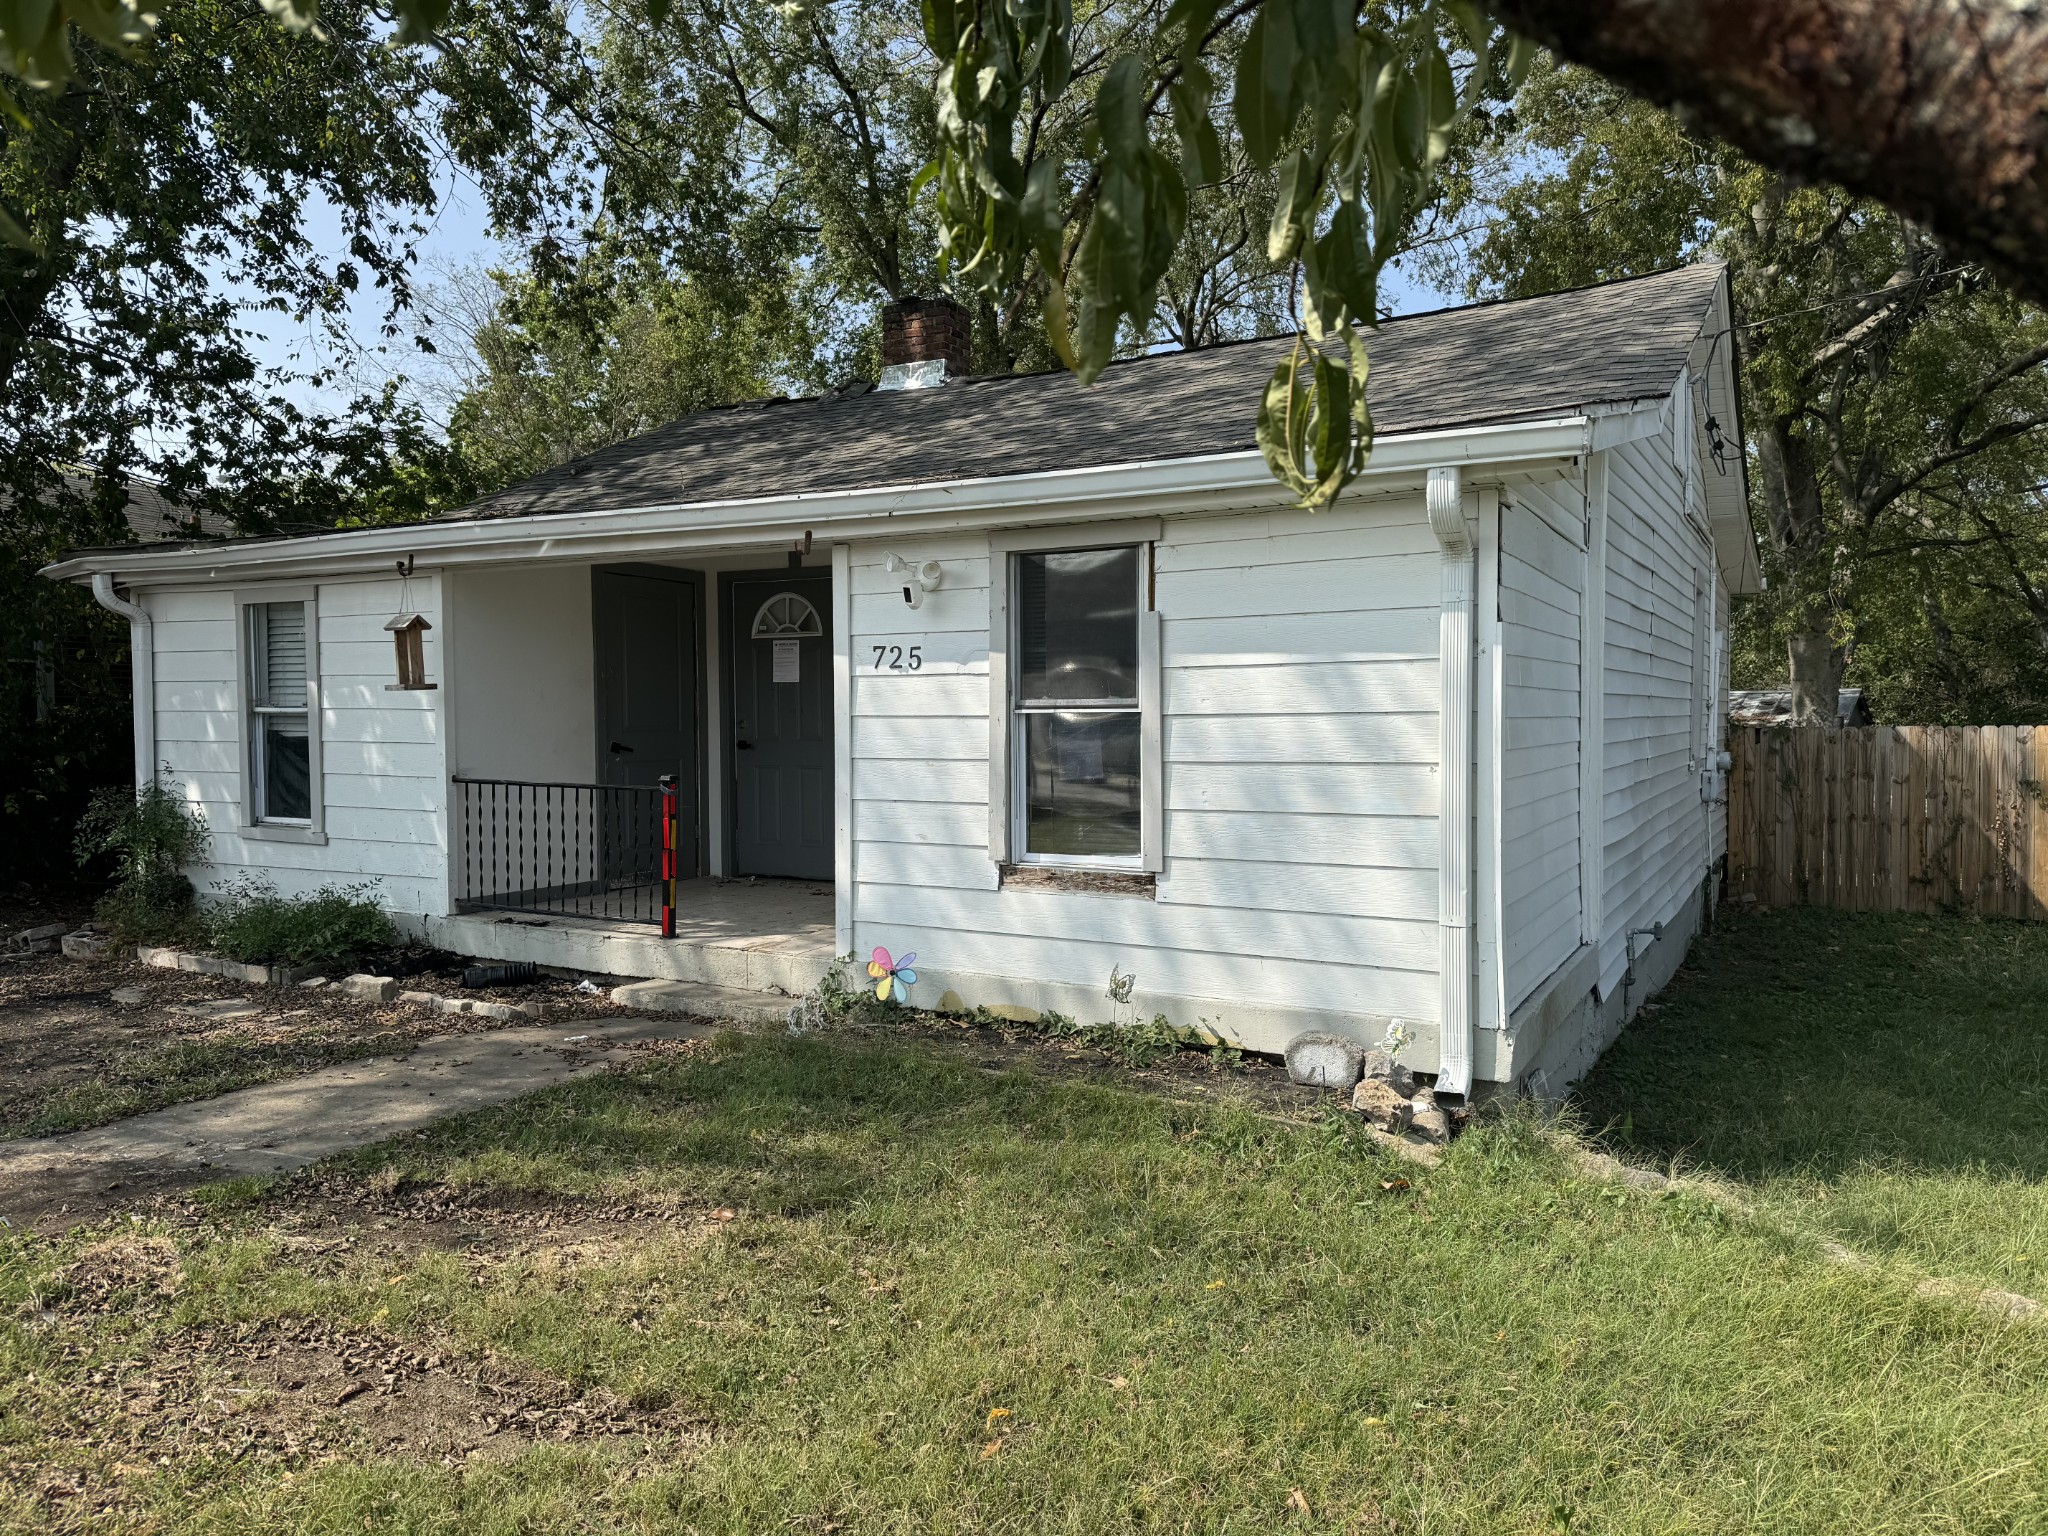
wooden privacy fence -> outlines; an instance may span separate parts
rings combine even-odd
[[[1797,727],[1732,728],[1728,817],[1730,894],[1771,905],[1815,904],[1856,910],[1956,910],[2041,920],[2048,915],[2048,727]]]

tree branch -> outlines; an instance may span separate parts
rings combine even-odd
[[[1764,164],[1801,178],[1830,180],[1879,201],[1932,230],[1948,247],[1995,268],[2026,298],[2048,302],[2048,8],[1999,0],[1486,0],[1495,16],[1567,57],[1691,118]]]

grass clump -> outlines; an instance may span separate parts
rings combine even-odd
[[[329,885],[300,898],[281,896],[268,882],[246,877],[230,885],[206,913],[206,926],[213,944],[227,957],[247,963],[296,963],[340,957],[390,945],[399,937],[390,916],[371,895],[371,885]]]

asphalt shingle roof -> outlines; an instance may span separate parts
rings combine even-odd
[[[957,381],[942,388],[758,403],[698,413],[549,471],[447,516],[460,519],[608,510],[1002,476],[1252,450],[1254,412],[1263,383],[1291,342],[1270,339],[1135,359],[1113,365],[1087,390],[1063,372]],[[1389,434],[1517,420],[1598,404],[1659,397],[1669,391],[1709,310],[1722,267],[1705,263],[1598,287],[1391,320],[1372,337],[1371,405],[1378,432]]]

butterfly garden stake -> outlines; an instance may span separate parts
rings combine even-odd
[[[913,967],[916,958],[915,951],[894,960],[886,948],[876,947],[867,968],[868,974],[875,982],[875,995],[878,1001],[887,1002],[893,1000],[899,1003],[907,1002],[907,991],[918,980]]]

